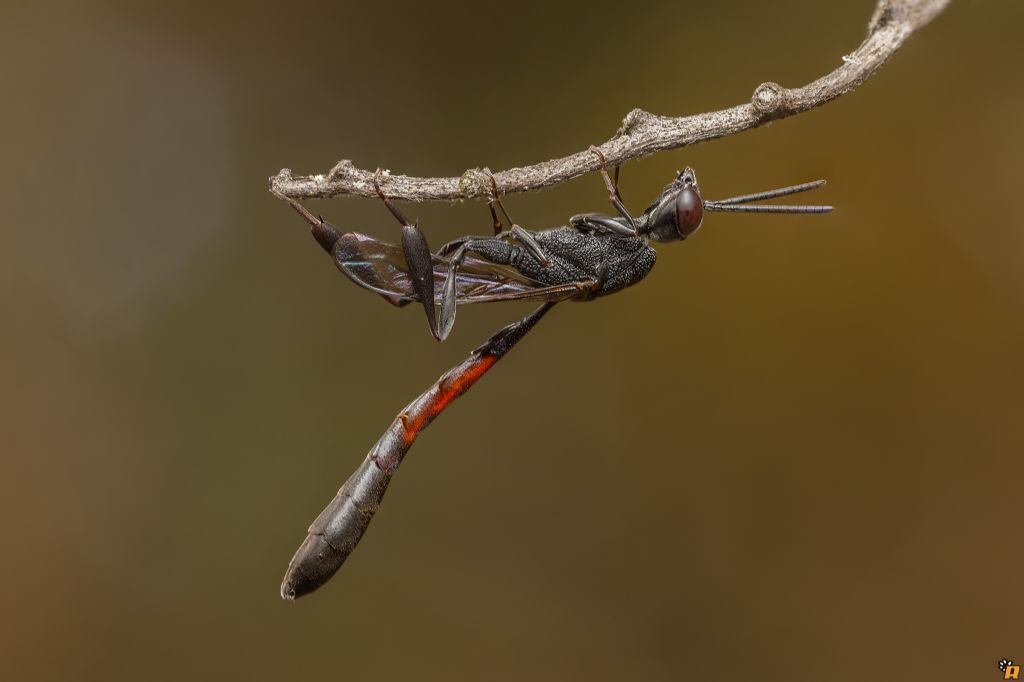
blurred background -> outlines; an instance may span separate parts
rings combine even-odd
[[[1020,527],[1024,441],[1024,237],[1019,212],[1024,4],[958,0],[859,90],[822,108],[754,131],[626,165],[621,183],[627,205],[639,212],[681,166],[694,166],[706,197],[716,198],[825,177],[830,185],[807,199],[839,207],[830,217],[711,215],[692,241],[660,247],[657,267],[642,284],[603,301],[561,307],[417,442],[363,543],[328,587],[291,605],[277,595],[282,572],[309,525],[403,405],[496,329],[530,309],[516,303],[465,308],[445,345],[431,341],[419,308],[395,309],[343,279],[294,213],[265,190],[279,168],[324,173],[339,159],[413,175],[458,175],[467,167],[509,168],[567,154],[608,139],[632,107],[678,116],[745,103],[762,80],[800,86],[831,70],[861,42],[874,2],[660,2],[656,3],[297,3],[8,3],[0,22],[4,227],[0,351],[0,490],[4,549],[0,580],[0,678],[15,680],[349,679],[624,680],[997,679],[999,658],[1024,659]],[[518,222],[535,230],[558,225],[574,212],[610,210],[597,175],[505,202]],[[482,203],[406,205],[434,243],[491,229]],[[338,199],[307,203],[340,227],[397,239],[397,225],[377,201]]]

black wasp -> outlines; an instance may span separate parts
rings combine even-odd
[[[542,305],[528,316],[500,330],[402,410],[359,467],[308,529],[308,535],[291,560],[280,590],[283,597],[290,600],[317,589],[337,571],[359,541],[375,513],[391,479],[418,434],[456,398],[462,394],[515,345],[556,302],[588,300],[613,293],[639,282],[654,266],[656,254],[649,241],[668,242],[685,240],[700,228],[705,212],[822,213],[832,210],[830,206],[749,205],[754,202],[812,190],[826,184],[823,180],[715,201],[702,200],[694,171],[685,167],[637,218],[625,208],[616,184],[605,170],[604,156],[594,148],[602,163],[601,173],[617,215],[582,214],[571,217],[567,226],[529,232],[513,222],[502,204],[493,178],[489,206],[494,226],[494,236],[469,236],[450,242],[432,254],[423,233],[399,211],[373,178],[376,192],[403,227],[401,247],[358,233],[343,233],[290,198],[280,195],[311,225],[313,236],[351,280],[398,306],[419,300],[425,309],[431,334],[440,341],[450,334],[459,304],[517,300],[543,301]],[[498,219],[496,205],[508,226]]]

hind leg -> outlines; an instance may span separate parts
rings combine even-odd
[[[432,336],[440,342],[444,338],[439,335],[434,306],[434,286],[432,256],[425,236],[418,227],[418,223],[410,222],[405,216],[383,192],[379,184],[380,170],[373,177],[373,185],[378,195],[385,205],[402,226],[402,248],[412,280],[413,288],[423,304]]]

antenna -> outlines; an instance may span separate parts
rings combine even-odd
[[[826,184],[825,179],[814,181],[776,189],[719,200],[702,202],[704,209],[709,211],[730,212],[775,213],[824,213],[832,211],[833,206],[820,205],[744,205],[752,202],[800,193],[819,188]]]

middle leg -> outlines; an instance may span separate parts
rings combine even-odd
[[[485,168],[491,184],[491,198],[487,201],[494,225],[495,238],[510,241],[516,241],[523,245],[543,267],[550,267],[550,260],[530,232],[521,227],[512,220],[501,200],[495,179],[490,170]],[[502,222],[495,211],[496,204],[510,227],[506,230],[503,226]]]

